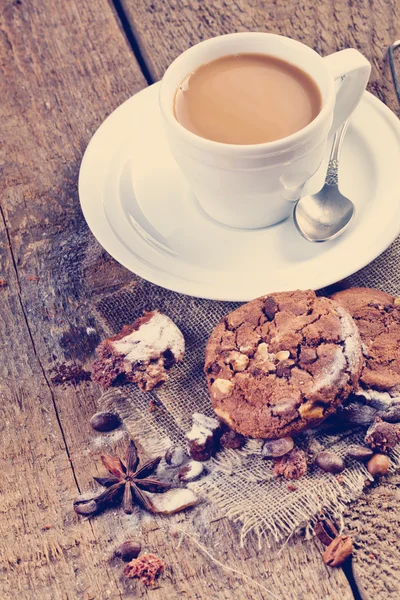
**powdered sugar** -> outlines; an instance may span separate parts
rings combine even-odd
[[[343,307],[337,305],[336,309],[341,321],[342,334],[342,338],[344,341],[344,353],[348,363],[348,368],[352,371],[358,368],[361,362],[361,340],[357,326],[352,318]]]
[[[323,388],[328,387],[340,381],[341,374],[345,372],[347,364],[341,347],[337,346],[335,350],[335,357],[329,368],[325,369],[318,377],[313,388],[313,393]]]
[[[178,474],[178,479],[183,482],[187,483],[195,480],[199,478],[203,474],[204,470],[204,466],[202,462],[196,461],[190,461],[183,467],[182,467]]]
[[[220,425],[219,421],[215,418],[207,416],[201,413],[195,412],[192,416],[193,420],[193,424],[201,428],[205,428],[212,432],[218,429]]]
[[[193,413],[193,424],[192,428],[186,435],[187,441],[195,441],[200,444],[206,443],[207,439],[213,435],[216,430],[220,427],[220,423],[217,419],[207,416],[201,413]]]
[[[357,327],[351,316],[341,306],[337,306],[336,310],[340,319],[341,327],[341,337],[345,347],[337,346],[334,360],[330,366],[330,368],[325,370],[321,377],[319,377],[312,391],[317,391],[322,388],[327,387],[339,382],[348,370],[352,372],[357,371],[362,359],[361,350],[361,341]]]
[[[170,350],[177,361],[182,360],[184,354],[185,346],[184,338],[181,332],[171,319],[162,313],[156,312],[154,316],[137,330],[117,341],[112,342],[113,348],[119,353],[132,363],[145,362],[158,359],[166,350]]]
[[[400,401],[400,394],[395,391],[393,396],[390,392],[381,392],[371,389],[367,390],[361,389],[356,392],[356,395],[362,397],[372,406],[378,410],[383,411],[387,410],[393,405]]]

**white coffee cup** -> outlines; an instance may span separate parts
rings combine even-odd
[[[210,39],[193,46],[178,57],[167,70],[161,82],[159,99],[171,152],[205,212],[220,223],[234,227],[250,229],[272,225],[288,217],[306,182],[317,170],[324,156],[329,135],[338,129],[351,115],[359,103],[369,78],[370,64],[356,49],[347,49],[323,58],[312,49],[301,43],[286,37],[267,33],[246,32],[225,35]],[[261,144],[249,145],[238,145],[221,143],[205,139],[184,128],[174,117],[174,103],[176,90],[186,76],[201,65],[221,56],[240,53],[260,53],[275,56],[295,65],[310,75],[319,88],[322,98],[322,109],[313,121],[301,130],[285,138]],[[335,83],[338,79],[342,81],[337,92]]]

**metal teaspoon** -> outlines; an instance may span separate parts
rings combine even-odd
[[[338,183],[338,176],[339,158],[343,140],[349,124],[349,120],[344,123],[340,130],[335,134],[329,160],[325,183],[321,190],[314,194],[302,197],[295,206],[293,216],[296,227],[304,238],[311,242],[322,242],[334,239],[344,232],[350,223],[355,213],[354,203],[340,193]]]

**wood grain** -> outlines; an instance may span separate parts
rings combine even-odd
[[[285,35],[309,45],[323,56],[347,47],[356,47],[373,63],[369,89],[395,111],[399,107],[393,89],[387,57],[387,47],[400,37],[400,4],[394,0],[341,0],[317,2],[306,0],[300,3],[293,0],[152,0],[121,0],[134,32],[149,70],[155,80],[160,79],[171,61],[189,47],[203,40],[217,35],[241,31],[264,31]]]
[[[72,501],[78,492],[95,488],[91,476],[99,472],[99,454],[124,447],[125,436],[97,436],[89,429],[89,418],[96,409],[97,387],[90,382],[56,384],[54,379],[63,366],[89,367],[96,344],[104,333],[104,325],[94,311],[95,302],[104,294],[135,285],[136,278],[112,260],[94,241],[79,210],[77,179],[81,157],[92,134],[110,112],[146,84],[112,7],[106,0],[53,3],[48,0],[4,0],[0,14],[0,45],[1,91],[0,116],[1,162],[0,277],[8,283],[0,289],[0,341],[3,351],[0,366],[0,458],[3,472],[0,487],[0,598],[28,600],[150,598],[239,599],[272,597],[260,584],[280,598],[318,600],[322,598],[350,600],[353,596],[342,571],[325,569],[315,542],[290,544],[281,552],[259,551],[253,539],[244,550],[238,548],[235,528],[225,519],[213,518],[199,509],[161,523],[148,519],[127,518],[115,510],[90,521],[81,520],[72,512]],[[295,14],[306,9],[257,3],[256,9],[243,3],[207,3],[151,3],[134,1],[135,23],[147,61],[152,55],[153,74],[159,77],[173,56],[201,35],[223,32],[223,20],[230,28],[257,27],[246,23],[247,15],[264,26],[260,19],[282,20],[289,31]],[[156,589],[149,592],[136,583],[123,580],[121,563],[111,558],[114,546],[129,535],[141,538],[144,550],[156,552],[167,562],[167,571]],[[192,539],[178,537],[187,520],[206,518],[204,540],[217,560],[245,574],[240,576],[215,563]],[[151,34],[153,48],[143,41]],[[144,29],[159,27],[150,34]],[[177,21],[172,12],[182,13]]]
[[[0,551],[1,559],[0,597],[35,600],[151,597],[156,600],[168,597],[207,598],[271,598],[259,585],[271,586],[279,598],[353,598],[342,571],[328,571],[321,562],[319,550],[310,542],[282,555],[260,554],[253,542],[244,550],[238,549],[233,526],[224,519],[207,525],[207,536],[212,536],[215,558],[245,573],[247,580],[215,564],[196,544],[185,538],[179,546],[173,531],[150,521],[127,518],[115,511],[88,522],[80,519],[72,511],[72,501],[79,491],[94,489],[91,476],[99,472],[99,453],[125,446],[125,438],[95,436],[88,426],[89,418],[95,410],[99,389],[89,381],[56,383],[61,368],[88,368],[104,326],[94,315],[94,299],[125,286],[135,285],[135,277],[111,260],[92,238],[80,212],[77,193],[77,179],[81,156],[92,134],[109,112],[146,84],[109,4],[104,0],[95,3],[72,1],[61,5],[45,0],[26,2],[6,0],[1,8],[0,45],[2,81],[0,114],[2,170],[0,276],[7,284],[0,289],[1,314],[0,339],[3,351],[0,369],[1,417]],[[114,546],[128,535],[140,536],[145,550],[160,553],[169,567],[158,588],[149,593],[142,587],[121,577],[122,565],[111,558]],[[199,518],[196,512],[175,518],[183,526],[186,519]],[[279,574],[283,569],[288,574],[284,582]]]

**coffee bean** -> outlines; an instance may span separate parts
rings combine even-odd
[[[349,447],[347,452],[347,456],[352,459],[363,462],[365,462],[371,458],[374,452],[369,448],[359,445],[353,445]]]
[[[168,465],[174,468],[181,466],[185,458],[186,453],[183,447],[175,445],[168,448],[165,454],[165,460]]]
[[[352,538],[348,536],[339,535],[329,544],[324,553],[323,558],[325,564],[331,567],[339,567],[350,557],[352,553],[353,545]]]
[[[122,559],[125,562],[129,562],[139,556],[141,550],[141,546],[140,542],[132,540],[127,540],[120,545],[115,551],[115,556]]]
[[[321,469],[326,472],[335,474],[339,473],[344,470],[345,466],[343,459],[339,456],[333,452],[329,451],[323,451],[318,454],[315,460],[315,464]]]
[[[90,423],[93,429],[100,432],[107,432],[115,429],[120,426],[122,422],[119,416],[116,414],[108,412],[100,412],[93,415],[90,420]]]
[[[277,458],[282,456],[286,454],[292,450],[294,446],[294,440],[290,437],[287,437],[274,440],[265,440],[262,449],[261,453],[264,458]]]
[[[338,536],[339,532],[333,522],[328,519],[324,519],[316,522],[314,526],[314,533],[323,544],[327,546]]]
[[[221,445],[225,448],[236,449],[240,448],[244,445],[245,441],[245,437],[239,433],[232,430],[227,430],[221,437]]]
[[[374,454],[367,464],[367,469],[372,476],[376,477],[380,477],[386,475],[388,471],[390,463],[388,456],[381,454]]]

